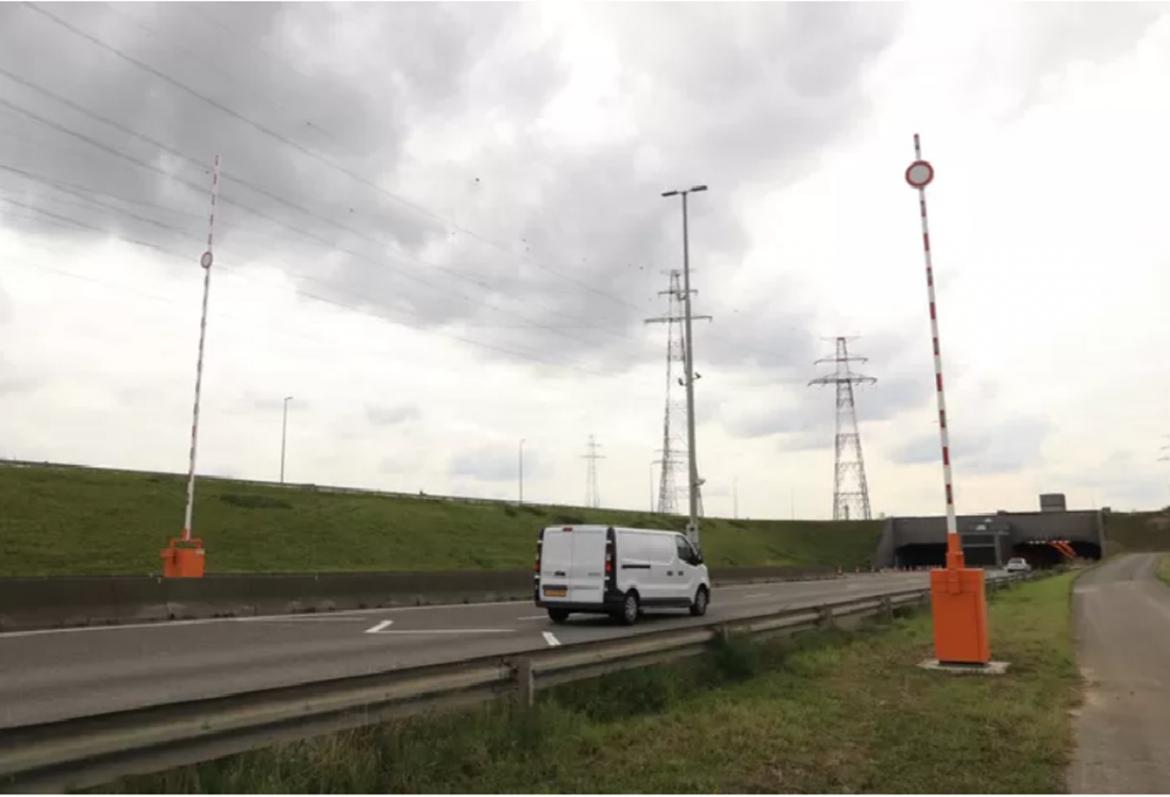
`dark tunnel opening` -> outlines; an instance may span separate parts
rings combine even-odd
[[[941,543],[937,544],[909,544],[898,547],[895,552],[895,565],[899,568],[909,568],[913,569],[929,567],[941,567],[945,565],[946,544]]]
[[[1046,542],[1035,541],[1021,543],[1014,545],[1012,555],[1025,558],[1033,568],[1046,568],[1056,566],[1069,560],[1055,547]],[[1095,543],[1083,541],[1068,541],[1077,558],[1097,560],[1101,558],[1101,547]]]
[[[932,544],[909,544],[898,547],[895,551],[895,567],[918,569],[945,566],[946,545],[942,543]],[[1046,542],[1026,542],[1013,545],[1010,556],[1023,557],[1035,569],[1050,568],[1069,561],[1059,550]],[[996,567],[995,549],[989,546],[964,547],[965,563],[972,567]],[[1069,541],[1070,545],[1080,559],[1101,559],[1101,549],[1098,544],[1084,541]],[[1009,554],[1005,553],[1000,565],[1004,565]]]

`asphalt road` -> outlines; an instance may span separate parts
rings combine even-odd
[[[1170,589],[1155,578],[1154,569],[1161,554],[1132,554],[1108,561],[1078,579],[1074,592],[1078,660],[1087,684],[1084,704],[1076,721],[1076,755],[1069,773],[1069,790],[1074,793],[1170,793]]]
[[[574,615],[566,625],[555,625],[530,602],[517,602],[344,611],[331,614],[212,619],[136,625],[0,633],[0,727],[13,727],[120,710],[407,667],[579,643],[746,616],[927,586],[927,573],[858,575],[823,581],[783,582],[716,587],[706,618],[691,618],[685,611],[648,615],[633,627],[622,627],[604,616]]]

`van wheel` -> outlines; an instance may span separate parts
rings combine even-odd
[[[569,615],[569,611],[564,609],[549,608],[547,611],[550,619],[555,623],[562,624],[566,622]]]
[[[705,615],[708,607],[709,599],[708,591],[706,587],[700,587],[697,592],[694,600],[690,607],[690,614],[693,616],[701,616]]]
[[[631,590],[625,596],[623,601],[622,608],[615,616],[618,621],[627,626],[633,625],[637,620],[640,613],[640,608],[637,594]]]

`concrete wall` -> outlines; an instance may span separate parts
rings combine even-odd
[[[179,619],[312,612],[413,605],[463,603],[532,599],[533,579],[531,569],[491,571],[457,571],[212,575],[199,579],[169,579],[147,576],[0,578],[0,631]],[[711,568],[714,584],[746,583],[763,580],[798,580],[831,577],[828,568],[767,567]]]

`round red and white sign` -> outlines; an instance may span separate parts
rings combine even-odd
[[[931,182],[934,175],[933,168],[930,163],[924,160],[919,160],[912,163],[906,170],[905,177],[908,183],[915,188],[923,188]]]
[[[212,264],[213,260],[213,256],[211,251],[205,251],[201,257],[200,263],[202,267],[206,268],[210,268]]]

